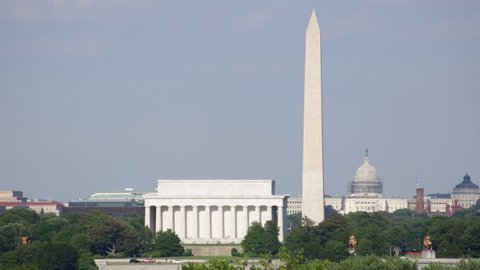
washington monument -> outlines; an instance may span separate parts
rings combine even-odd
[[[306,30],[305,72],[304,109],[303,165],[302,196],[302,215],[317,223],[324,221],[324,185],[323,162],[322,100],[321,63],[321,34],[315,11],[313,11]]]

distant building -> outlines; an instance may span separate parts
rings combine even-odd
[[[130,188],[126,188],[122,191],[110,192],[100,192],[92,194],[89,198],[85,199],[80,199],[67,202],[69,208],[79,208],[112,207],[144,207],[144,200],[143,196],[147,193],[143,192],[135,191]]]
[[[58,215],[62,213],[64,206],[63,204],[57,201],[29,200],[23,196],[23,191],[6,191],[2,190],[4,191],[0,191],[0,213],[14,208],[24,208],[31,209],[40,214],[44,214],[51,213]]]
[[[146,192],[135,191],[131,188],[126,188],[122,191],[110,192],[100,192],[92,194],[89,198],[70,201],[67,203],[68,207],[64,209],[64,213],[84,213],[99,212],[114,216],[121,217],[130,216],[134,214],[143,214],[144,210],[144,196]]]
[[[38,201],[30,202],[32,201],[29,201],[25,202],[0,202],[0,207],[4,207],[6,211],[15,208],[24,208],[31,209],[38,213],[39,214],[45,214],[52,213],[56,215],[60,215],[63,212],[64,206],[63,204],[57,201]]]
[[[464,178],[462,182],[455,187],[452,194],[444,193],[424,194],[424,189],[417,185],[416,196],[410,199],[400,197],[382,198],[383,185],[378,176],[376,168],[370,163],[367,151],[362,165],[358,167],[354,179],[349,185],[349,195],[345,197],[331,197],[327,195],[323,198],[325,206],[330,206],[341,214],[362,211],[371,213],[381,211],[393,212],[402,209],[409,209],[418,213],[424,213],[431,216],[437,215],[450,216],[454,213],[462,208],[468,208],[475,204],[480,198],[480,190],[478,186],[472,182],[468,173]],[[301,213],[302,198],[297,198],[293,197],[288,199],[287,204],[287,214]]]
[[[382,198],[383,185],[378,176],[376,168],[369,163],[368,150],[366,150],[363,164],[358,168],[355,175],[354,180],[350,185],[350,198]]]
[[[336,196],[337,197],[332,197],[328,195],[325,195],[324,199],[325,201],[325,206],[330,206],[335,210],[338,212],[343,210],[343,207],[345,198]],[[301,202],[301,197],[300,199],[300,204]]]
[[[471,180],[470,176],[467,173],[464,177],[462,182],[455,186],[451,195],[452,199],[458,201],[459,206],[463,208],[468,208],[476,204],[476,203],[480,198],[480,189],[478,185],[474,184]]]
[[[21,191],[6,191],[0,190],[0,202],[26,202],[27,200],[27,198],[23,197],[23,192]]]
[[[291,197],[287,199],[287,215],[295,214],[303,212],[302,211],[302,198],[296,197]]]
[[[424,195],[424,188],[422,188],[419,186],[417,181],[416,195],[416,198],[415,213],[420,214],[422,214],[426,212],[425,208]]]
[[[383,190],[383,185],[378,176],[376,168],[370,163],[367,149],[365,154],[363,164],[358,167],[353,182],[350,183],[350,194],[343,200],[343,208],[338,212],[345,214],[361,211],[366,212],[389,211],[393,212],[399,205],[403,205],[400,200],[407,200],[405,199],[396,199],[392,202],[396,206],[389,207],[388,203],[390,199],[385,199],[382,194]]]

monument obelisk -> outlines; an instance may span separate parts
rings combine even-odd
[[[304,122],[303,155],[302,196],[302,215],[318,223],[324,221],[324,185],[323,162],[322,100],[321,77],[321,34],[315,11],[313,11],[306,30],[305,72],[304,105]]]

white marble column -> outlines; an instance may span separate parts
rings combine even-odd
[[[158,205],[156,207],[156,213],[155,228],[156,232],[163,230],[162,229],[162,220],[161,211],[161,207],[162,206]]]
[[[231,210],[231,217],[232,223],[231,234],[231,238],[234,239],[237,237],[237,223],[236,210],[236,206],[230,206]]]
[[[250,222],[249,220],[248,209],[248,205],[244,206],[243,207],[243,213],[245,221],[244,223],[245,225],[243,226],[246,226],[244,232],[242,236],[243,237],[245,236],[248,230]]]
[[[178,222],[180,231],[178,233],[179,238],[181,239],[185,239],[186,237],[186,215],[185,206],[181,205],[183,206],[180,206],[180,211],[179,216],[180,214],[180,219],[176,222]]]
[[[192,237],[194,239],[198,239],[199,237],[199,233],[198,235],[199,229],[198,212],[198,206],[194,205],[196,206],[192,206],[193,216],[193,221],[192,219],[193,224],[193,228]]]
[[[174,210],[174,206],[172,205],[170,206],[169,207],[169,216],[170,214],[169,218],[171,227],[170,227],[172,231],[175,231],[175,225]]]
[[[282,206],[277,206],[278,228],[279,226],[279,241],[283,241],[285,232],[284,219],[285,215],[284,214],[284,207]]]
[[[206,216],[206,222],[207,234],[207,238],[210,239],[212,234],[211,219],[211,206],[207,205],[205,206]]]
[[[267,208],[266,219],[264,223],[269,220],[272,220],[272,206],[267,206]]]
[[[145,226],[149,228],[151,228],[150,219],[150,206],[145,206]]]
[[[261,213],[261,206],[254,206],[255,208],[255,212],[258,219],[258,223],[261,224],[262,224]]]
[[[224,238],[225,236],[224,221],[224,217],[223,206],[221,205],[218,206],[219,216],[219,224],[220,234],[220,238]]]

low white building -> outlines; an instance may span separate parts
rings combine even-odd
[[[57,216],[61,214],[63,210],[64,206],[62,203],[55,201],[30,201],[26,202],[0,202],[0,207],[5,207],[5,210],[9,210],[15,208],[24,208],[31,209],[38,213],[39,214],[47,214],[51,213],[57,215]]]
[[[287,200],[287,214],[290,215],[300,213],[302,212],[302,198],[298,197],[289,197]]]
[[[388,198],[386,199],[387,207],[387,211],[391,213],[401,209],[409,209],[409,199],[403,198]]]
[[[345,198],[343,197],[327,197],[327,196],[324,198],[325,202],[325,206],[330,206],[335,210],[340,213],[343,209],[344,202]]]
[[[263,224],[269,220],[273,220],[279,226],[279,238],[282,242],[286,231],[285,223],[286,217],[287,195],[275,195],[275,182],[271,180],[158,180],[157,192],[144,195],[145,211],[145,225],[155,231],[165,231],[169,229],[175,231],[183,243],[191,244],[196,243],[240,243],[246,234],[248,228],[254,221]]]

